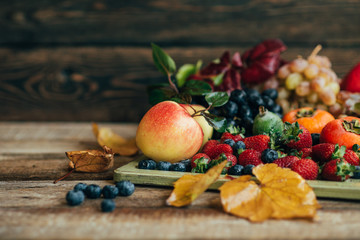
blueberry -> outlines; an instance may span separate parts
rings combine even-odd
[[[271,98],[272,100],[276,100],[278,96],[278,93],[276,89],[267,89],[263,91],[262,94],[263,96],[267,96]]]
[[[102,191],[103,197],[107,199],[111,199],[116,198],[116,197],[119,193],[119,191],[117,187],[113,185],[107,185],[103,187]]]
[[[232,148],[234,147],[235,143],[236,142],[232,139],[225,139],[223,143],[226,144],[230,145]]]
[[[84,192],[87,198],[94,199],[96,199],[100,197],[101,195],[101,187],[95,184],[92,184],[87,186]]]
[[[355,166],[355,172],[354,170],[352,178],[356,179],[360,179],[360,166]]]
[[[240,165],[237,165],[239,164],[233,166],[228,170],[228,174],[231,175],[235,175],[239,176],[242,175],[244,167]]]
[[[265,108],[270,109],[272,109],[276,103],[275,104],[274,100],[267,96],[263,96],[263,99]]]
[[[247,99],[250,100],[252,98],[256,97],[260,97],[260,94],[257,90],[248,88],[246,89],[245,90],[245,91],[247,95]]]
[[[179,162],[184,164],[186,168],[186,172],[191,172],[191,167],[192,169],[191,164],[191,160],[189,159],[185,159],[187,160],[183,160]]]
[[[241,148],[242,149],[244,150],[246,147],[244,142],[243,141],[239,141],[235,143],[233,149],[233,150],[236,156],[237,154],[238,156],[238,152]]]
[[[252,112],[250,108],[247,104],[244,104],[240,106],[238,111],[238,115],[240,118],[244,118],[246,117],[251,118],[253,117]]]
[[[283,110],[280,105],[276,104],[270,109],[269,108],[270,111],[276,113],[283,114]]]
[[[83,183],[79,183],[75,185],[74,188],[75,191],[83,191],[84,192],[87,186],[88,185]]]
[[[169,171],[169,169],[171,165],[171,163],[169,162],[163,161],[161,161],[156,164],[156,169],[159,170],[165,171]]]
[[[265,163],[273,163],[277,158],[278,160],[278,152],[272,149],[265,149],[261,154],[261,160]]]
[[[258,96],[256,95],[255,95],[249,99],[250,103],[250,105],[252,108],[253,109],[257,109],[258,112],[258,108],[259,106],[263,106],[265,105],[264,101],[259,94]]]
[[[133,194],[135,190],[135,186],[132,182],[124,180],[117,183],[116,184],[117,189],[118,187],[119,192],[119,196],[129,196]]]
[[[184,163],[173,163],[170,167],[170,171],[186,172],[186,167]]]
[[[227,117],[231,118],[235,117],[238,111],[238,106],[235,102],[231,101],[229,101],[221,108],[223,108],[224,114]]]
[[[115,208],[115,202],[113,200],[109,199],[104,199],[101,203],[101,208],[102,212],[112,212]]]
[[[248,165],[246,165],[243,170],[243,174],[246,175],[253,175],[252,171],[255,166],[250,164]]]
[[[84,200],[85,196],[83,192],[84,191],[80,191],[70,190],[66,195],[66,200],[68,204],[68,205],[72,206],[76,206],[81,204]]]
[[[242,105],[242,104],[246,103],[247,100],[247,96],[245,91],[243,90],[235,89],[237,90],[232,91],[230,95],[230,100],[238,104],[238,105]]]
[[[312,144],[313,146],[319,144],[320,142],[320,134],[318,133],[313,133],[311,134],[312,140]]]
[[[148,159],[144,160],[141,160],[138,164],[138,168],[141,169],[149,169],[153,170],[156,169],[156,162],[153,160]]]

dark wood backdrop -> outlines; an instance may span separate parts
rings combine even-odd
[[[318,42],[323,45],[322,54],[329,56],[338,75],[343,76],[355,63],[360,62],[360,1],[342,0],[315,1],[311,0],[251,0],[244,1],[230,0],[219,1],[215,0],[199,1],[184,0],[172,1],[166,0],[132,1],[106,0],[56,0],[31,1],[23,0],[1,0],[0,5],[0,120],[69,121],[104,121],[127,122],[138,121],[148,108],[145,85],[167,81],[157,71],[152,63],[150,43],[155,42],[166,50],[176,61],[178,66],[188,62],[192,63],[199,59],[203,59],[205,63],[220,56],[226,50],[241,52],[267,38],[281,38],[289,48],[282,56],[289,60],[299,55],[307,56]]]

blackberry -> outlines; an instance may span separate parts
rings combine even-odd
[[[119,191],[117,187],[113,185],[107,185],[103,187],[102,192],[104,198],[107,199],[111,199],[116,198],[116,197],[119,193]]]
[[[247,100],[247,95],[245,91],[243,90],[235,89],[237,90],[232,91],[230,95],[230,100],[238,104],[239,105],[245,104]]]
[[[261,159],[263,163],[273,163],[277,158],[278,160],[278,152],[272,149],[265,149],[261,154]]]
[[[223,143],[226,144],[230,145],[233,149],[234,148],[235,142],[233,139],[225,139]]]
[[[163,161],[161,161],[156,164],[156,169],[159,170],[165,171],[169,171],[169,169],[171,165],[171,163],[169,162]]]
[[[185,159],[187,160],[183,160],[179,162],[184,164],[186,168],[186,172],[191,172],[192,167],[191,166],[191,160],[189,159]]]
[[[67,204],[71,206],[75,206],[79,205],[84,201],[85,197],[83,191],[79,191],[71,190],[66,194],[66,198]]]
[[[235,117],[238,111],[238,106],[235,102],[231,101],[229,101],[222,107],[224,114],[224,116],[230,118],[231,118]]]
[[[95,184],[92,184],[87,186],[84,192],[87,198],[94,199],[96,199],[100,197],[101,195],[101,187]]]
[[[360,166],[355,166],[355,172],[354,170],[352,178],[356,179],[360,179]]]
[[[243,170],[243,174],[246,175],[253,175],[252,170],[255,166],[250,164],[248,165],[246,165]]]
[[[271,98],[272,100],[276,100],[278,96],[278,91],[275,89],[267,89],[262,92],[262,96],[266,96]]]
[[[155,161],[150,159],[145,159],[147,160],[141,160],[138,164],[138,168],[141,169],[149,169],[153,170],[156,169],[156,163]]]
[[[234,152],[236,156],[239,154],[239,150],[242,149],[240,150],[245,150],[246,147],[244,142],[243,141],[239,141],[235,143],[233,149]]]
[[[185,172],[186,172],[186,167],[184,163],[173,163],[170,167],[170,171]]]
[[[320,134],[318,133],[312,133],[311,136],[312,140],[312,144],[313,146],[316,145],[320,143]]]
[[[112,212],[115,208],[115,202],[113,200],[109,199],[104,199],[101,203],[101,208],[102,212]]]
[[[240,165],[236,164],[238,165],[235,165],[230,168],[229,167],[228,174],[231,175],[235,175],[239,176],[242,175],[244,167]]]
[[[116,184],[117,189],[118,187],[119,192],[119,196],[129,196],[133,194],[135,190],[135,186],[132,182],[124,180],[117,183]]]
[[[79,183],[74,186],[74,191],[83,191],[84,192],[87,186],[88,185],[83,183]]]

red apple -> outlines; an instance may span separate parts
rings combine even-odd
[[[157,104],[150,109],[143,117],[139,124],[136,135],[136,143],[140,150],[148,157],[156,161],[163,161],[176,162],[181,160],[190,158],[198,152],[203,142],[203,133],[202,129],[198,123],[189,113],[186,109],[177,103],[172,101],[165,101]]]

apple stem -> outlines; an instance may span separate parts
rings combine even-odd
[[[169,83],[171,88],[178,94],[179,94],[179,92],[176,86],[171,79],[171,74],[169,73],[167,74]]]

